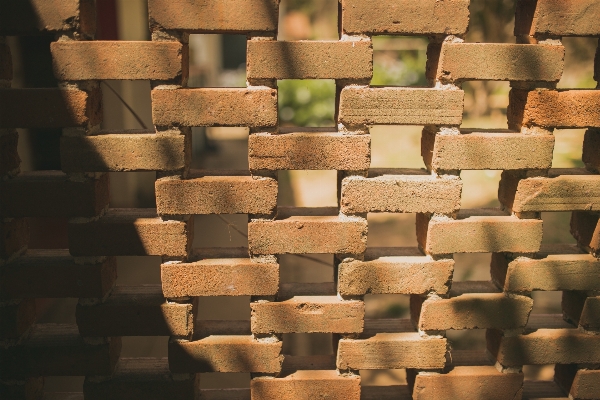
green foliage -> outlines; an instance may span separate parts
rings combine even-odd
[[[335,104],[335,82],[331,80],[282,80],[278,82],[278,99],[280,123],[283,125],[302,126],[335,126],[334,118]]]

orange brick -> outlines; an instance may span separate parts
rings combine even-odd
[[[0,305],[0,321],[3,321],[0,325],[0,339],[17,339],[27,332],[34,323],[36,319],[36,305],[34,299],[21,299],[17,300],[10,300],[1,304]]]
[[[585,164],[588,169],[596,172],[600,172],[600,130],[594,129],[590,129],[586,131],[584,136],[583,151],[582,160]],[[600,60],[598,64],[600,65]]]
[[[13,256],[26,249],[29,241],[29,227],[25,218],[17,218],[15,219],[0,219],[0,261],[5,260]]]
[[[372,77],[372,64],[373,52],[370,40],[348,41],[281,41],[249,40],[247,48],[247,79],[349,79],[370,81]]]
[[[250,89],[242,88],[212,88],[190,89],[156,89],[152,91],[152,110],[154,124],[158,126],[232,126],[271,127],[277,125],[277,91],[270,88],[263,87]]]
[[[566,393],[569,393],[569,398],[580,399],[595,399],[600,391],[600,370],[593,370],[584,368],[578,369],[578,365],[571,365],[559,364],[555,366],[555,373],[554,378]]]
[[[582,211],[576,211],[571,214],[570,231],[574,238],[577,240],[578,244],[584,248],[589,249],[594,256],[598,256],[600,253],[600,225],[599,223],[600,215],[594,213],[590,213]]]
[[[562,302],[563,315],[566,320],[586,331],[600,331],[600,297],[596,296],[590,296],[589,298],[585,292],[575,291],[563,291]]]
[[[0,181],[0,216],[5,217],[93,217],[98,215],[108,206],[109,198],[109,185],[108,174],[103,174],[99,179],[87,179],[83,181],[70,180],[66,174],[58,171],[36,171],[23,173],[12,179]]]
[[[298,371],[281,378],[260,377],[256,378],[251,381],[251,398],[255,400],[274,400],[283,399],[296,400],[318,398],[324,398],[332,400],[359,400],[361,397],[361,378],[357,375],[345,376],[341,375],[336,371]]]
[[[134,41],[58,41],[51,44],[54,74],[59,81],[104,80],[112,79],[129,80],[178,80],[187,79],[189,61],[187,46],[175,41],[164,42]]]
[[[0,177],[8,175],[15,175],[19,170],[21,160],[17,151],[18,143],[18,134],[15,130],[0,131]]]
[[[181,30],[192,33],[276,33],[279,13],[279,0],[221,0],[217,1],[209,0],[149,0],[148,7],[151,29]]]
[[[574,0],[567,2],[559,0],[520,0],[517,5],[516,9],[515,30],[515,35],[546,36],[600,36],[600,31],[596,17],[600,12],[600,6],[595,0]]]

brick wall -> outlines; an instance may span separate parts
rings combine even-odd
[[[13,72],[9,45],[0,37],[0,336],[0,394],[3,399],[42,399],[44,376],[86,376],[82,391],[67,398],[104,399],[405,399],[508,399],[545,397],[600,398],[600,176],[600,90],[556,89],[564,64],[563,36],[600,36],[600,1],[518,0],[516,8],[515,44],[464,42],[469,22],[469,0],[397,0],[386,2],[340,0],[339,41],[277,41],[278,0],[148,0],[151,41],[94,41],[95,11],[93,0],[8,0],[0,3],[0,36],[55,33],[50,49],[58,88],[10,89]],[[187,88],[189,33],[231,33],[247,35],[247,88]],[[278,130],[277,87],[278,79],[333,79],[336,83],[337,130]],[[428,35],[427,87],[372,87],[372,35]],[[151,80],[154,130],[102,132],[102,98],[99,80]],[[191,127],[249,126],[249,171],[190,171]],[[370,169],[370,126],[379,125],[424,125],[421,151],[427,170]],[[463,82],[475,80],[511,81],[507,130],[462,129]],[[338,170],[338,208],[298,208],[277,206],[279,170]],[[192,249],[194,214],[248,214],[248,249]],[[61,127],[61,170],[20,173],[17,128]],[[156,171],[156,209],[118,209],[109,207],[109,171]],[[416,213],[417,248],[367,248],[367,212]],[[280,284],[278,257],[282,254],[334,254],[334,284]],[[501,209],[462,209],[460,170],[503,170],[498,195]],[[116,256],[162,256],[161,286],[116,286]],[[69,217],[68,250],[28,250],[27,217]],[[250,321],[196,321],[199,296],[252,296]],[[584,169],[551,169],[555,128],[586,128],[583,155]],[[333,333],[333,356],[291,356],[282,354],[283,333]],[[410,319],[365,319],[364,296],[368,294],[410,294]],[[492,253],[490,282],[453,282],[454,253]],[[120,358],[121,336],[169,336],[168,359]],[[36,323],[35,298],[78,298],[76,325]],[[578,245],[541,246],[543,228],[540,212],[572,212],[571,231]],[[199,389],[205,372],[252,372],[251,389]],[[360,370],[407,369],[407,386],[361,386]],[[486,329],[487,350],[454,350],[446,330]],[[563,316],[532,314],[532,291],[563,291]],[[523,366],[555,364],[554,381],[524,381]],[[600,72],[599,49],[595,60],[595,80]]]

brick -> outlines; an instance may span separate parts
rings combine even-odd
[[[563,315],[566,320],[586,331],[600,331],[600,297],[596,296],[588,297],[585,292],[573,291],[564,291],[562,297],[562,303]]]
[[[273,259],[227,258],[220,259],[207,259],[186,263],[165,263],[161,265],[161,278],[163,295],[168,298],[195,296],[219,296],[276,295],[279,285],[279,264]]]
[[[279,0],[222,0],[218,1],[204,0],[149,0],[148,7],[151,29],[156,30],[160,29],[179,30],[192,33],[277,33],[279,11]]]
[[[193,304],[167,302],[162,293],[161,285],[142,285],[140,286],[116,286],[107,299],[97,304],[88,304],[84,301],[80,301],[76,309],[76,318],[79,331],[82,336],[189,336],[193,330],[193,325],[196,313]]]
[[[170,370],[177,373],[190,372],[252,372],[279,373],[283,360],[281,353],[282,341],[264,340],[256,340],[250,335],[241,336],[235,335],[215,335],[197,340],[190,341],[180,340],[170,340],[169,345],[169,362]]]
[[[77,31],[89,35],[94,34],[96,29],[95,1],[91,0],[33,0],[25,2],[18,0],[5,0],[0,7],[0,35],[27,35],[41,33],[68,31]]]
[[[86,136],[62,136],[60,144],[61,162],[62,170],[66,172],[100,172],[133,171],[176,171],[185,169],[191,158],[191,137],[187,135],[160,135],[149,133],[122,133],[118,132]]]
[[[424,294],[431,291],[441,294],[447,293],[449,283],[452,277],[454,266],[454,259],[433,260],[430,256],[424,256],[417,248],[370,248],[365,255],[365,261],[352,259],[343,261],[338,267],[338,280],[337,287],[340,295],[391,294]]]
[[[372,77],[372,63],[373,53],[371,40],[345,41],[281,41],[249,40],[247,48],[247,79],[346,79],[370,81]]]
[[[587,168],[591,171],[600,172],[600,130],[589,129],[585,133],[584,138],[582,160]]]
[[[600,254],[600,225],[598,223],[600,215],[593,213],[589,213],[581,211],[576,211],[571,214],[570,231],[573,236],[577,241],[579,245],[588,250],[597,258]]]
[[[154,124],[160,126],[232,126],[271,127],[277,125],[277,93],[275,89],[261,87],[248,89],[244,88],[212,88],[190,89],[156,89],[152,91],[152,111]]]
[[[96,179],[87,179],[83,181],[70,180],[66,174],[58,171],[34,171],[23,173],[12,179],[5,180],[0,182],[0,216],[5,217],[93,217],[98,215],[109,205],[109,184],[108,175],[104,174]]]
[[[76,324],[36,324],[27,339],[18,344],[0,348],[0,372],[4,377],[13,376],[73,376],[96,375],[110,375],[113,371],[119,357],[121,346],[121,341],[118,337],[98,339],[91,342],[84,341],[79,334]]]
[[[543,246],[540,252],[529,257],[519,256],[513,259],[509,254],[494,253],[492,256],[491,269],[492,280],[496,282],[505,292],[518,292],[525,293],[538,290],[549,291],[574,290],[600,290],[600,277],[597,273],[600,267],[600,261],[589,254],[585,254],[574,245],[566,246]]]
[[[10,48],[4,41],[0,40],[0,80],[9,80],[9,81],[13,79],[13,73],[12,58]]]
[[[339,122],[349,126],[378,124],[415,125],[460,125],[462,121],[464,94],[463,90],[444,90],[428,88],[410,88],[390,87],[380,88],[346,87],[341,90],[339,112]]]
[[[452,35],[464,35],[467,31],[469,20],[469,0],[442,1],[428,0],[417,3],[410,0],[404,0],[396,1],[391,4],[381,4],[377,3],[371,4],[358,0],[342,0],[341,15],[343,32],[347,34],[385,34],[426,35],[441,34]]]
[[[14,175],[19,172],[21,159],[20,158],[17,150],[18,144],[18,132],[13,130],[9,130],[4,132],[0,131],[0,177],[8,175]]]
[[[0,297],[9,298],[80,298],[103,298],[113,287],[117,279],[116,259],[112,257],[90,261],[85,263],[77,261],[69,254],[68,250],[52,250],[30,249],[22,256],[0,267]]]
[[[361,378],[357,375],[344,376],[335,371],[298,371],[281,378],[258,377],[251,381],[251,398],[257,400],[275,400],[280,399],[299,400],[304,399],[319,398],[335,400],[359,400],[361,397]]]
[[[512,329],[523,328],[527,324],[529,315],[533,306],[533,301],[530,297],[514,295],[506,295],[502,293],[464,293],[447,299],[437,298],[429,298],[422,304],[418,321],[418,328],[425,331],[434,330],[463,329],[482,329],[486,328],[503,329]]]
[[[262,133],[249,135],[248,149],[249,165],[250,170],[365,170],[369,168],[371,159],[370,154],[370,146],[371,140],[370,135],[362,135],[346,134],[334,132],[310,131],[306,128],[307,132],[293,132],[276,134]]]
[[[69,223],[69,248],[72,255],[77,256],[156,255],[186,258],[191,246],[193,230],[193,218],[187,221],[163,220],[157,216],[154,209],[109,209],[107,213],[96,221],[86,222],[73,221]]]
[[[499,187],[498,196],[501,203],[509,210],[516,213],[523,212],[567,211],[588,210],[598,211],[600,207],[600,176],[591,174],[584,169],[553,169],[549,171],[548,177],[535,177],[522,179],[519,174],[503,172]]]
[[[521,398],[524,377],[523,373],[502,373],[492,366],[465,366],[461,367],[455,367],[447,373],[441,374],[417,374],[413,391],[413,400],[429,400],[445,398],[449,395],[460,393],[460,398],[466,400],[491,399],[500,400]]]
[[[175,41],[163,42],[135,41],[60,41],[51,43],[50,47],[52,55],[54,76],[61,81],[102,80],[179,80],[187,78],[189,62],[188,57],[188,46]]]
[[[427,76],[432,80],[436,80],[445,83],[457,83],[473,80],[522,81],[535,81],[558,82],[561,78],[564,65],[565,48],[561,45],[515,44],[487,43],[460,43],[444,42],[440,45],[431,44],[428,51],[439,51],[439,55],[427,57],[430,61],[427,69]],[[431,61],[437,59],[437,63]]]
[[[251,331],[256,334],[265,333],[319,333],[323,332],[344,333],[360,332],[363,330],[364,308],[364,302],[352,300],[348,301],[341,300],[336,296],[296,296],[291,299],[280,302],[257,302],[251,303]]]
[[[551,133],[545,134],[522,134],[518,132],[505,130],[483,130],[461,129],[460,134],[449,134],[439,133],[434,129],[424,129],[421,141],[421,154],[428,169],[435,171],[464,170],[496,170],[547,169],[551,168],[555,138]]]
[[[406,368],[429,369],[438,369],[443,368],[446,362],[446,356],[447,339],[439,337],[422,337],[416,332],[408,333],[379,333],[367,339],[341,339],[338,346],[337,357],[337,367],[342,370],[351,369],[359,370],[366,369],[401,369]]]
[[[493,330],[488,330],[486,334],[487,344],[487,349],[503,367],[518,367],[524,365],[561,364],[580,363],[594,363],[600,358],[600,335],[592,335],[573,329],[539,329],[531,333],[515,336],[502,336],[501,331]]]
[[[195,170],[190,173],[189,179],[177,180],[166,178],[157,180],[155,184],[157,211],[159,215],[210,214],[270,214],[275,211],[277,204],[278,185],[275,179],[266,177],[252,176],[233,176],[217,175],[220,171],[205,171]],[[230,173],[237,175],[242,175],[245,171],[234,172]]]
[[[248,242],[251,253],[258,255],[262,254],[337,253],[360,254],[366,250],[367,220],[356,217],[311,216],[294,216],[278,220],[263,220],[253,219],[248,225]]]
[[[546,36],[600,36],[600,28],[595,17],[600,13],[600,6],[595,0],[578,0],[566,2],[559,0],[519,0],[516,10],[515,23],[515,35]]]
[[[83,392],[86,400],[100,400],[109,399],[122,400],[136,398],[156,400],[170,397],[185,400],[194,400],[197,384],[197,379],[195,375],[175,375],[170,372],[167,358],[121,358],[118,363],[112,376],[108,377],[86,377],[83,386]]]
[[[593,399],[597,397],[600,392],[600,370],[576,369],[576,366],[574,366],[576,370],[570,385],[567,389],[570,398],[579,399]],[[557,365],[556,368],[567,368],[572,367],[567,365]],[[555,375],[555,377],[558,373],[558,369]]]
[[[26,219],[22,218],[18,218],[14,219],[0,219],[0,261],[8,259],[25,250],[27,247],[29,240],[29,226]]]
[[[12,380],[7,382],[3,381],[0,381],[0,398],[7,400],[37,400],[43,398],[44,394],[43,392],[44,382],[44,377],[38,377],[32,378],[30,377],[17,380]]]
[[[423,212],[450,214],[460,209],[462,182],[458,177],[450,176],[437,177],[429,174],[424,170],[415,170],[397,169],[381,170],[375,169],[369,171],[368,177],[352,176],[343,179],[341,189],[341,212],[348,214],[376,212]]]
[[[510,129],[518,129],[522,126],[536,126],[560,128],[577,128],[600,127],[600,90],[535,90],[529,91],[512,88],[509,94],[508,119]],[[555,111],[560,109],[560,113]]]
[[[420,246],[428,254],[474,253],[481,252],[535,252],[539,250],[542,238],[542,221],[537,219],[519,219],[514,216],[505,215],[497,209],[478,209],[476,210],[461,210],[457,215],[456,221],[447,217],[433,216],[430,221],[427,214],[417,214],[417,238]]]
[[[0,321],[3,321],[0,325],[0,339],[18,339],[26,333],[34,323],[36,319],[36,305],[34,299],[20,299],[18,300],[10,300],[0,305]]]
[[[75,89],[41,88],[37,89],[0,89],[0,128],[54,128],[92,126],[99,125],[102,120],[102,112],[101,93],[99,89],[88,92]]]

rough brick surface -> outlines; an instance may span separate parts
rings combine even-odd
[[[516,9],[515,30],[515,35],[546,36],[600,36],[600,28],[597,22],[596,16],[600,14],[600,6],[595,0],[579,0],[566,2],[559,0],[520,0]]]
[[[424,212],[449,214],[458,210],[460,206],[462,183],[458,178],[449,176],[443,177],[436,177],[428,174],[424,171],[418,171],[397,169],[398,170],[371,170],[368,177],[352,176],[343,179],[341,189],[341,212],[348,214],[374,212]]]
[[[170,80],[186,78],[189,63],[187,46],[175,41],[165,42],[104,41],[59,41],[51,44],[54,74],[59,81],[104,80],[110,79],[133,80]]]
[[[337,359],[337,367],[342,370],[351,369],[399,369],[404,368],[435,369],[442,368],[446,361],[446,349],[447,343],[445,338],[433,337],[422,337],[416,332],[412,333],[379,333],[369,339],[341,339],[338,346]]]
[[[599,172],[600,170],[600,130],[590,129],[586,131],[584,136],[583,151],[582,160],[585,164],[588,169],[592,171]],[[600,60],[598,64],[600,65]]]
[[[575,128],[600,127],[600,91],[594,90],[535,90],[529,91],[512,88],[509,94],[508,120],[510,128],[518,129],[522,126],[536,126],[562,128]]]
[[[152,171],[172,171],[183,170],[189,162],[190,156],[191,138],[187,135],[161,135],[146,133],[119,133],[84,136],[62,136],[60,146],[62,170],[66,172]]]
[[[152,111],[154,124],[160,126],[232,126],[271,127],[277,124],[277,91],[269,88],[254,88],[250,89],[240,88],[202,88],[200,89],[156,89],[152,91]]]
[[[297,296],[282,302],[251,302],[251,328],[253,333],[317,333],[322,332],[345,333],[363,332],[364,305],[363,301],[343,301],[334,296]]]
[[[193,373],[206,372],[254,372],[279,373],[283,360],[281,353],[282,341],[263,341],[254,339],[251,335],[244,336],[230,335],[220,336],[216,335],[197,340],[190,341],[178,340],[170,340],[169,345],[169,363],[171,371],[179,373],[189,372]]]
[[[371,41],[364,40],[356,41],[275,41],[253,40],[248,42],[247,55],[247,79],[347,79],[370,80],[372,76],[372,59],[373,55]]]
[[[249,169],[254,170],[365,170],[369,168],[370,162],[370,146],[371,140],[370,135],[356,135],[333,132],[312,132],[307,130],[307,132],[295,132],[279,134],[258,133],[250,135],[248,145]]]
[[[19,169],[20,163],[21,161],[17,151],[18,141],[18,133],[12,129],[4,132],[0,131],[0,178],[9,174],[15,174]]]
[[[349,126],[378,124],[419,125],[460,125],[462,119],[464,96],[464,92],[460,90],[447,90],[416,88],[395,88],[391,87],[379,88],[350,87],[342,89],[340,98],[339,113],[339,122]]]
[[[428,0],[417,3],[410,0],[404,0],[396,1],[390,4],[380,3],[368,3],[358,0],[343,0],[341,9],[343,32],[349,34],[392,34],[415,35],[445,34],[450,35],[462,35],[466,33],[469,21],[469,0],[442,1]]]
[[[202,171],[194,171],[189,179],[182,180],[164,179],[157,180],[155,185],[157,209],[159,215],[213,214],[269,214],[275,211],[277,203],[278,186],[276,180],[272,178],[245,176],[223,176],[207,175]]]
[[[555,138],[551,133],[537,135],[523,134],[513,131],[483,130],[461,129],[461,134],[438,134],[435,129],[424,129],[421,141],[421,154],[426,165],[430,169],[435,171],[454,170],[468,170],[499,169],[508,170],[531,169],[547,169],[551,167]]]
[[[318,398],[324,398],[332,400],[359,400],[361,397],[361,380],[360,376],[345,376],[341,375],[336,371],[298,371],[284,377],[272,379],[268,377],[253,379],[251,383],[251,395],[252,399],[261,400],[273,400],[284,399],[296,400]]]
[[[29,226],[27,222],[24,218],[15,218],[13,219],[8,219],[0,220],[0,260],[6,260],[22,251],[26,249],[29,241]]]
[[[249,33],[277,33],[279,6],[279,0],[222,0],[218,1],[206,0],[149,0],[148,7],[151,29],[181,30],[192,33],[220,33],[224,32]]]
[[[577,370],[577,365],[556,365],[555,370],[555,378],[568,393],[570,398],[579,399],[592,399],[597,398],[598,393],[600,393],[600,370],[581,369]]]
[[[36,319],[36,305],[34,299],[21,299],[19,300],[13,300],[0,305],[0,320],[3,322],[0,325],[0,339],[17,339],[23,336],[32,326]]]
[[[479,252],[535,252],[539,250],[542,238],[542,221],[535,219],[519,219],[514,216],[506,216],[495,210],[478,209],[480,210],[465,210],[458,213],[458,219],[454,220],[446,217],[440,217],[434,216],[430,221],[428,216],[424,214],[417,214],[417,237],[420,247],[430,254],[470,253]]]
[[[580,245],[589,250],[597,257],[600,253],[600,226],[599,222],[600,216],[594,213],[589,213],[581,211],[572,212],[570,224],[570,232]]]
[[[563,315],[566,320],[586,331],[600,331],[600,297],[594,296],[588,297],[585,292],[571,291],[563,291],[562,303]]]
[[[74,221],[69,224],[69,248],[72,255],[77,256],[157,255],[186,258],[191,245],[191,233],[193,229],[193,218],[186,222],[173,220],[164,221],[157,217],[154,209],[111,209],[97,221],[83,222]]]
[[[108,174],[103,174],[99,179],[87,179],[83,181],[70,180],[64,173],[56,171],[37,171],[24,173],[13,179],[0,181],[0,217],[93,217],[98,215],[108,206],[109,198],[109,187]]]

